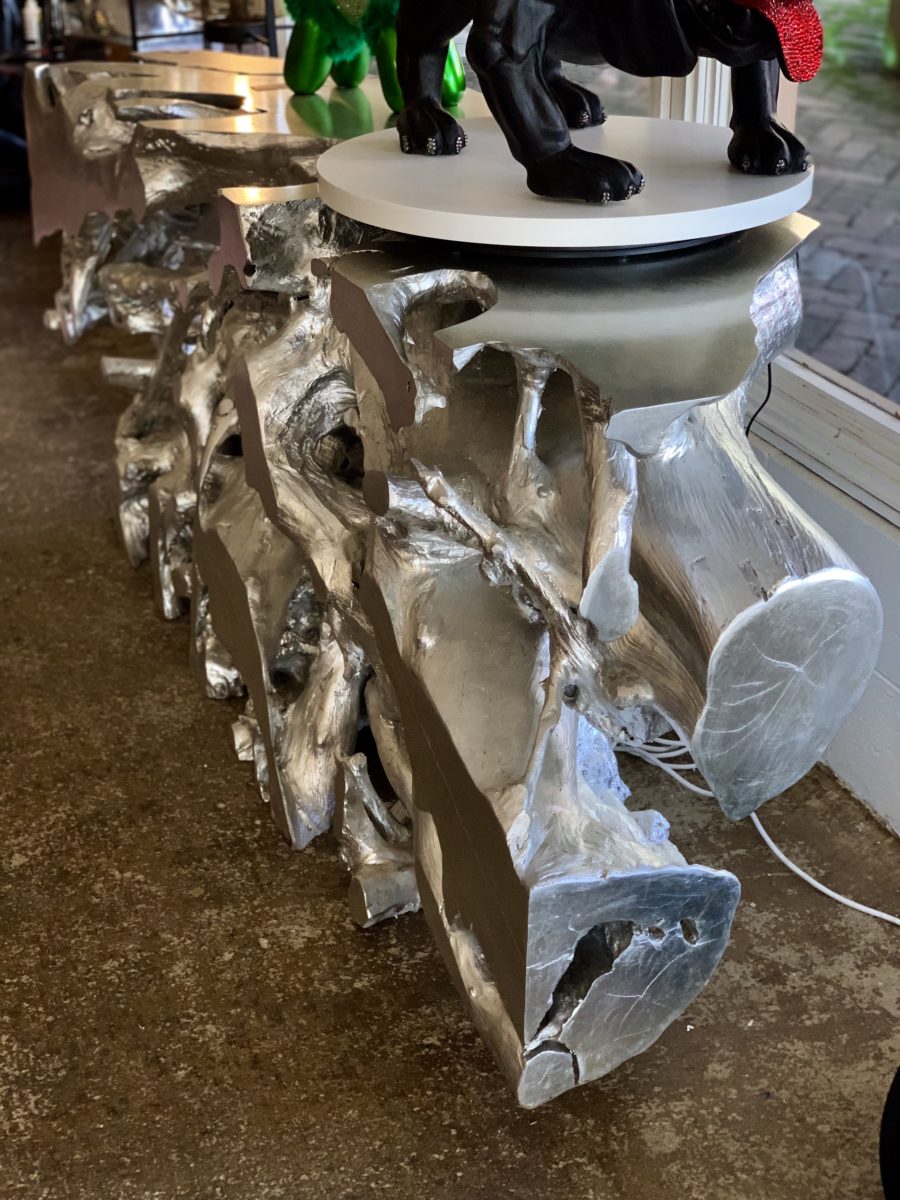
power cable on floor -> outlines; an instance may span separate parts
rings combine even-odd
[[[789,859],[773,840],[763,826],[757,815],[753,813],[750,818],[760,836],[775,857],[809,885],[830,898],[854,910],[895,925],[900,926],[900,918],[857,902],[836,892],[818,881]]]
[[[614,748],[639,758],[657,767],[687,789],[698,795],[713,798],[714,794],[710,790],[698,786],[683,778],[682,772],[700,772],[690,756],[686,762],[674,763],[672,759],[681,756],[689,756],[689,747],[686,741],[680,734],[673,738],[658,737],[646,743],[620,741]],[[900,927],[900,918],[855,901],[833,890],[815,879],[790,859],[771,838],[756,814],[752,812],[751,820],[764,843],[779,861],[806,883],[824,895],[847,907]]]

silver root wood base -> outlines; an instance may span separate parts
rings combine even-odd
[[[762,368],[794,338],[801,312],[794,252],[814,225],[794,216],[715,247],[632,263],[520,264],[388,239],[323,207],[313,185],[227,189],[185,213],[183,186],[195,159],[136,137],[146,180],[163,161],[185,166],[172,198],[112,219],[90,210],[79,258],[68,241],[59,324],[69,338],[104,315],[156,338],[155,358],[106,360],[106,376],[134,394],[116,431],[120,531],[131,563],[150,562],[160,613],[189,623],[192,666],[210,697],[246,696],[233,738],[280,830],[298,848],[332,827],[350,873],[349,910],[362,928],[421,906],[461,996],[523,1106],[532,1106],[606,1073],[648,1047],[705,986],[725,950],[740,888],[733,874],[684,860],[661,813],[630,811],[614,758],[617,743],[646,741],[673,726],[687,739],[725,815],[744,817],[810,769],[861,692],[878,652],[881,607],[869,581],[760,468],[743,433],[749,388]],[[250,169],[239,140],[221,170]],[[176,213],[191,251],[169,252]],[[286,134],[285,161],[307,144]]]

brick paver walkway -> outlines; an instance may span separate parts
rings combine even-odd
[[[887,0],[819,0],[828,46],[825,63],[817,79],[801,88],[797,129],[813,152],[816,164],[815,198],[807,211],[822,224],[802,254],[806,314],[799,347],[866,386],[900,403],[900,77],[886,73],[881,64]]]

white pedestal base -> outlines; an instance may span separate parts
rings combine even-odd
[[[718,127],[649,118],[613,117],[602,127],[572,133],[579,147],[634,162],[648,179],[642,195],[603,207],[536,197],[527,190],[524,169],[512,158],[499,127],[488,117],[465,122],[470,144],[460,155],[434,158],[401,154],[395,129],[358,137],[330,149],[319,160],[320,191],[324,202],[343,215],[399,233],[442,240],[499,247],[564,250],[628,249],[717,237],[763,225],[798,211],[810,200],[813,173],[780,177],[746,176],[732,169],[725,154],[731,132]]]

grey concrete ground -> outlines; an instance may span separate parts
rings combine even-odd
[[[642,802],[663,808],[687,857],[735,870],[745,887],[731,947],[711,986],[650,1051],[606,1079],[532,1112],[518,1111],[450,986],[420,916],[363,935],[351,925],[344,902],[346,882],[330,838],[297,855],[280,842],[229,742],[230,707],[203,699],[187,672],[187,629],[154,616],[148,576],[130,571],[116,543],[111,516],[110,444],[119,398],[98,382],[97,356],[129,343],[104,330],[70,350],[41,328],[41,312],[56,285],[54,246],[31,250],[24,219],[0,221],[0,455],[3,744],[0,753],[0,1197],[4,1200],[356,1200],[380,1194],[407,1200],[661,1200],[877,1200],[876,1131],[884,1096],[900,1058],[900,934],[810,891],[774,861],[748,824],[730,826],[714,807],[637,770],[629,774]],[[871,904],[900,906],[900,846],[822,771],[766,808],[767,825],[790,853],[836,886]]]

